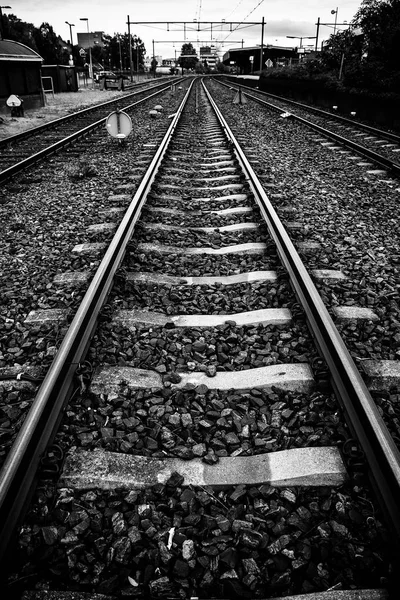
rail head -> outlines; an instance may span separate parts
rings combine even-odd
[[[277,246],[278,252],[288,273],[297,296],[303,307],[311,329],[320,351],[330,370],[333,387],[344,410],[349,426],[358,439],[368,461],[378,497],[400,540],[400,454],[359,372],[329,314],[311,278],[253,169],[217,105],[203,82],[204,89],[229,140],[233,147],[271,234]]]
[[[90,285],[25,419],[0,473],[0,561],[5,555],[14,530],[24,513],[27,501],[32,491],[37,469],[42,455],[54,436],[64,408],[73,390],[75,373],[78,367],[83,361],[95,328],[99,312],[106,301],[113,282],[113,278],[122,260],[149,190],[189,97],[194,81],[193,79],[186,93],[121,222],[94,276]]]

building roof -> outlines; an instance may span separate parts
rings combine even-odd
[[[0,39],[0,60],[15,61],[43,62],[43,60],[38,53],[33,50],[27,46],[19,42],[8,40]]]

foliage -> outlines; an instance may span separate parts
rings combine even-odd
[[[88,56],[82,58],[79,53],[80,46],[74,44],[73,48],[54,32],[53,27],[48,23],[42,23],[39,29],[30,23],[25,22],[12,14],[3,14],[4,38],[22,43],[34,50],[44,59],[44,64],[54,64],[67,65],[72,50],[74,64],[81,67],[88,61]],[[98,63],[107,69],[126,70],[130,69],[129,46],[129,37],[127,33],[122,34],[114,33],[113,37],[104,33],[103,38],[104,47],[96,46],[92,48],[92,59],[94,63]],[[133,69],[136,70],[139,64],[139,71],[144,69],[145,46],[140,37],[133,35],[131,44],[132,60]]]
[[[375,92],[387,93],[391,92],[400,93],[400,65],[398,59],[398,49],[400,45],[400,0],[363,0],[348,30],[340,31],[330,37],[322,52],[318,54],[316,58],[304,61],[300,66],[292,69],[273,69],[263,73],[263,77],[269,77],[290,78],[299,80],[312,79],[320,82],[323,86],[338,89],[342,88]]]
[[[181,55],[178,62],[182,69],[194,69],[198,61],[198,57],[197,56],[196,51],[191,43],[186,43],[182,45],[181,51]]]

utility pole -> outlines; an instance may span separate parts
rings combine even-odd
[[[129,56],[130,76],[130,81],[133,82],[133,66],[132,49],[131,36],[130,27],[130,23],[129,14],[127,17],[128,28],[128,32],[129,52]]]
[[[70,33],[70,41],[71,47],[73,46],[72,29],[73,25],[74,27],[75,25],[70,23],[67,21],[64,22],[68,25],[69,25]]]
[[[153,57],[152,65],[154,69],[154,79],[156,76],[156,72],[155,57],[154,42],[154,38],[152,41]]]
[[[317,27],[316,34],[315,51],[319,50],[318,49],[318,41],[319,33],[320,21],[320,17],[318,17],[317,24],[316,23]]]
[[[261,27],[262,25],[261,38],[260,57],[260,76],[263,68],[263,58],[264,38],[264,23],[265,25],[264,17],[262,17],[262,22]]]

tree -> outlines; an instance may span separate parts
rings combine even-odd
[[[33,34],[36,28],[33,24],[24,22],[15,15],[11,14],[3,14],[4,35],[3,37],[10,40],[17,41],[29,47],[38,53],[38,51]]]
[[[196,51],[191,43],[187,43],[182,45],[181,51],[181,55],[179,58],[179,63],[182,69],[194,69],[198,60],[197,56]]]
[[[33,36],[38,52],[43,59],[45,64],[68,64],[69,54],[67,46],[60,36],[57,36],[54,31],[52,26],[49,23],[43,22],[40,27],[34,29]]]

